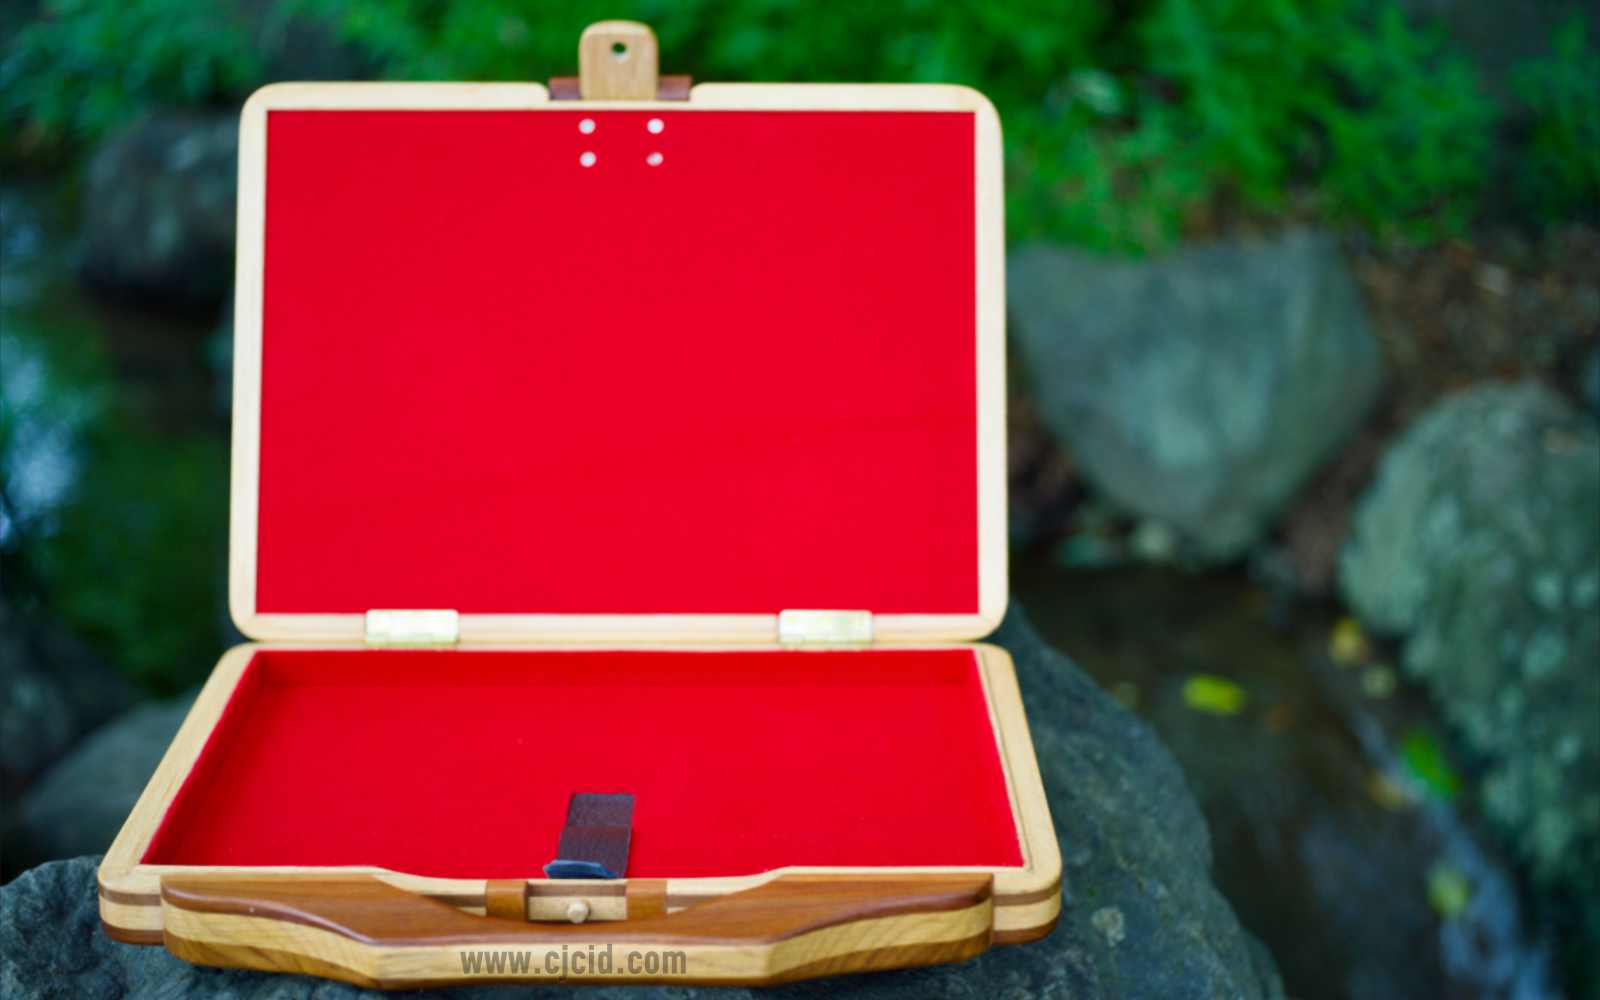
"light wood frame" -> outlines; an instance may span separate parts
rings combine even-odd
[[[1005,318],[1003,185],[1000,123],[992,104],[976,90],[950,85],[703,84],[693,87],[688,101],[553,101],[541,84],[409,84],[275,84],[256,91],[243,110],[240,136],[231,491],[229,600],[232,617],[243,634],[258,640],[351,641],[363,638],[362,614],[263,614],[256,607],[267,117],[272,110],[530,110],[574,111],[659,110],[672,113],[729,110],[964,111],[975,115],[976,321],[979,601],[975,615],[889,614],[874,616],[875,635],[885,641],[957,641],[981,638],[999,625],[1007,603],[1004,326]],[[582,642],[764,642],[777,636],[775,614],[558,615],[554,614],[460,615],[460,639],[466,643],[549,641]]]
[[[131,943],[161,943],[174,917],[172,906],[163,904],[163,884],[196,876],[268,878],[276,882],[363,877],[476,914],[496,912],[496,897],[510,893],[518,915],[529,920],[563,920],[574,903],[582,903],[592,921],[637,920],[646,915],[678,913],[697,904],[769,885],[782,879],[844,876],[864,880],[917,876],[987,876],[991,881],[990,903],[982,912],[987,934],[983,943],[1019,943],[1041,937],[1053,928],[1060,910],[1061,859],[1010,655],[994,645],[898,644],[883,648],[969,649],[974,653],[1023,861],[1018,867],[898,867],[852,868],[790,867],[736,876],[602,881],[552,880],[537,876],[515,880],[431,878],[374,867],[226,867],[145,864],[142,860],[161,822],[196,762],[255,655],[262,651],[353,647],[336,644],[245,644],[224,654],[99,868],[99,905],[103,924],[113,937]],[[772,650],[784,647],[763,644],[750,646],[672,646],[676,649],[726,650],[735,648]],[[554,646],[484,646],[488,649],[535,651],[598,647]]]

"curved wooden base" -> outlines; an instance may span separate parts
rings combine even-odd
[[[789,876],[668,914],[600,925],[523,923],[476,916],[369,878],[299,881],[179,875],[163,881],[162,903],[166,947],[177,956],[198,964],[306,973],[381,989],[498,981],[555,981],[767,985],[823,976],[960,961],[983,952],[992,943],[991,875],[983,873],[916,876]]]

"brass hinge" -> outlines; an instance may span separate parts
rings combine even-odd
[[[419,610],[401,609],[379,609],[366,611],[364,638],[366,645],[374,647],[415,647],[454,646],[459,640],[459,614],[456,610],[436,609]]]
[[[827,610],[789,609],[781,611],[778,617],[778,641],[782,645],[853,644],[870,644],[873,640],[873,616],[869,610]]]

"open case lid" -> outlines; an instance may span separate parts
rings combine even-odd
[[[979,93],[950,86],[699,85],[682,101],[553,101],[539,84],[290,84],[264,88],[245,107],[241,129],[230,581],[232,615],[245,635],[265,639],[361,639],[368,609],[456,609],[461,641],[772,640],[783,609],[868,609],[877,639],[972,639],[990,632],[1006,606],[1002,174],[998,117]]]

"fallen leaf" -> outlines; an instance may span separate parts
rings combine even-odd
[[[1248,702],[1248,696],[1244,689],[1230,680],[1212,675],[1197,674],[1190,677],[1184,683],[1182,694],[1185,704],[1193,710],[1221,716],[1236,716]]]
[[[1389,697],[1398,685],[1394,671],[1385,665],[1380,664],[1369,667],[1363,671],[1361,678],[1361,686],[1364,693],[1371,698],[1380,699]]]
[[[1427,897],[1432,908],[1445,920],[1455,919],[1465,912],[1472,899],[1472,886],[1464,874],[1446,862],[1438,862],[1430,870],[1427,877]]]
[[[1410,806],[1413,801],[1405,786],[1381,771],[1374,771],[1369,776],[1366,786],[1369,796],[1382,807],[1391,811],[1399,811]]]
[[[1453,800],[1460,791],[1461,779],[1448,760],[1433,734],[1425,728],[1416,728],[1409,731],[1404,738],[1401,750],[1401,759],[1408,776],[1430,795],[1446,801]]]
[[[1333,627],[1329,642],[1329,655],[1338,665],[1347,665],[1364,662],[1370,654],[1368,641],[1360,623],[1354,617],[1346,616],[1340,618]]]

